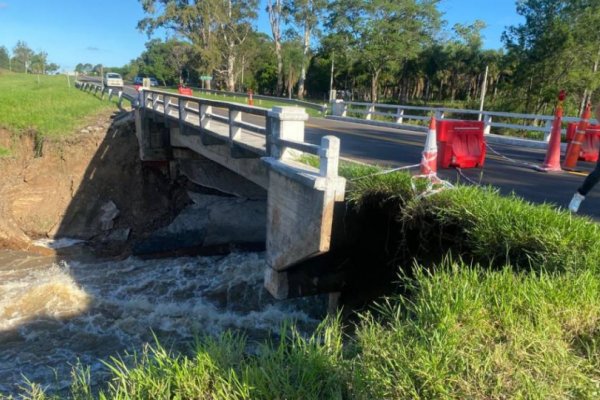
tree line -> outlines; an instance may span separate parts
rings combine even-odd
[[[477,107],[487,67],[487,87],[486,108],[535,113],[551,113],[558,91],[563,88],[570,94],[570,112],[575,112],[593,99],[600,82],[597,72],[600,57],[600,0],[516,0],[516,12],[524,18],[524,23],[506,27],[502,37],[504,48],[496,50],[483,49],[482,32],[486,24],[481,21],[455,25],[449,29],[439,8],[440,0],[266,0],[266,11],[271,29],[269,34],[258,32],[255,27],[259,8],[258,0],[139,0],[146,16],[137,24],[140,30],[151,35],[158,29],[167,30],[170,39],[150,39],[143,54],[118,70],[130,78],[136,75],[154,76],[166,86],[180,83],[199,84],[201,75],[213,77],[206,86],[230,91],[251,89],[266,94],[323,99],[328,98],[330,86],[354,100],[377,102],[447,104],[469,107]]]
[[[4,46],[0,46],[0,68],[16,72],[38,74],[51,74],[56,73],[60,69],[60,65],[48,61],[48,54],[44,51],[35,52],[23,41],[18,41],[11,52]]]

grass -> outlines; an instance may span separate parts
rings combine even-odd
[[[42,136],[53,137],[69,135],[80,125],[83,118],[96,112],[116,107],[112,104],[76,89],[73,80],[68,88],[66,76],[43,76],[20,74],[0,71],[0,126],[15,133],[33,131]]]
[[[390,236],[404,236],[405,240],[384,245],[401,247],[405,253],[398,277],[398,292],[377,302],[371,309],[360,313],[357,324],[346,330],[340,318],[326,319],[310,337],[303,337],[291,327],[283,326],[277,340],[260,343],[258,351],[248,352],[246,337],[230,332],[215,338],[201,338],[190,356],[170,353],[158,344],[147,348],[131,365],[117,358],[108,363],[112,376],[96,396],[89,385],[89,370],[80,367],[74,375],[72,393],[75,399],[217,398],[224,399],[485,399],[529,398],[533,399],[600,398],[600,233],[597,223],[545,205],[533,205],[514,196],[502,197],[492,189],[460,186],[431,195],[431,187],[405,173],[381,174],[381,168],[343,162],[339,173],[348,178],[349,204],[361,213],[373,208],[381,210]],[[33,383],[25,398],[51,399]],[[306,156],[300,160],[318,167],[318,158]]]
[[[11,153],[10,149],[0,146],[0,158],[10,157]]]

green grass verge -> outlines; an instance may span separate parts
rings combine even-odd
[[[105,109],[115,108],[115,104],[83,92],[75,88],[73,79],[71,79],[71,87],[67,86],[67,76],[42,76],[0,72],[0,126],[16,133],[32,130],[43,136],[62,136],[71,134],[81,123],[82,118]]]
[[[72,391],[76,399],[183,398],[257,399],[413,399],[600,398],[600,231],[594,222],[545,205],[533,205],[513,196],[503,197],[491,189],[460,186],[427,196],[428,185],[403,173],[379,174],[380,168],[343,162],[339,172],[348,178],[349,202],[358,208],[380,207],[390,211],[390,227],[420,243],[411,254],[426,261],[433,252],[442,256],[435,264],[416,262],[405,268],[398,279],[403,292],[382,300],[370,310],[362,313],[352,334],[345,335],[340,319],[326,320],[310,338],[303,337],[291,328],[283,327],[280,341],[262,343],[256,352],[246,353],[246,338],[232,333],[200,340],[192,356],[172,355],[159,345],[150,348],[130,366],[115,358],[109,363],[112,376],[98,397],[89,388],[89,370],[79,368]],[[47,398],[35,384],[29,391],[32,398]],[[316,157],[304,157],[300,160],[318,166]]]
[[[0,158],[8,157],[12,154],[11,153],[10,149],[0,146]]]

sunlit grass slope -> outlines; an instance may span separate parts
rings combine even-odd
[[[15,133],[20,133],[30,130],[34,131],[43,136],[61,136],[70,134],[74,129],[82,124],[82,118],[102,110],[117,107],[113,104],[76,89],[72,77],[69,88],[66,76],[42,76],[11,73],[0,69],[0,126]]]

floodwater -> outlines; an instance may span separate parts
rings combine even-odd
[[[217,334],[228,329],[242,330],[252,339],[260,340],[278,329],[285,320],[295,320],[301,330],[310,331],[322,316],[325,308],[320,298],[276,301],[263,289],[264,253],[235,253],[225,256],[145,260],[130,258],[120,261],[85,263],[70,261],[53,262],[51,258],[10,251],[0,251],[0,396],[19,393],[25,377],[46,387],[49,393],[60,393],[68,388],[71,370],[78,362],[91,368],[93,378],[98,382],[106,377],[106,368],[102,362],[110,357],[141,350],[146,343],[154,343],[154,334],[161,343],[176,351],[186,352],[196,336],[207,334]]]

